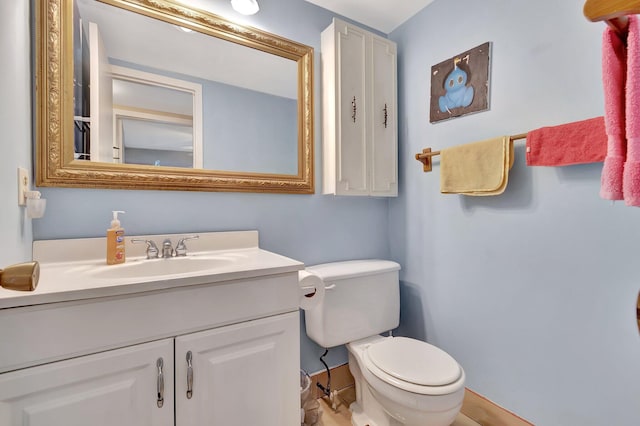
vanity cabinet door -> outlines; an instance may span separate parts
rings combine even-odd
[[[299,313],[294,312],[177,337],[175,344],[176,368],[176,426],[245,426],[249,425],[272,426],[284,426],[300,424],[299,389]]]
[[[173,338],[161,341],[148,343],[5,373],[0,375],[0,426],[171,426],[174,422],[173,371]],[[164,399],[162,407],[158,407],[158,359],[163,359]]]

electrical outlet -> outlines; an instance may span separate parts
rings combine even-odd
[[[30,185],[29,173],[26,169],[19,167],[18,170],[18,205],[22,206],[26,205],[26,197],[25,195],[26,191],[29,191]]]

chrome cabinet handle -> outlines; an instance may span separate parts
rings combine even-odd
[[[157,363],[157,367],[158,371],[157,376],[157,404],[158,408],[162,408],[164,401],[164,388],[163,365],[163,359],[158,357]]]
[[[356,121],[356,115],[357,109],[356,98],[354,95],[352,102],[352,117],[354,124]]]
[[[387,128],[388,118],[388,113],[387,104],[385,103],[383,111],[384,111],[384,127]]]
[[[192,352],[188,351],[186,355],[187,369],[187,389],[186,393],[187,399],[191,399],[193,394],[193,377],[192,356]]]

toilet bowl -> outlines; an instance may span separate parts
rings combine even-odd
[[[379,334],[398,327],[400,310],[399,295],[399,264],[383,260],[358,260],[325,264],[308,267],[307,271],[318,276],[325,285],[325,297],[315,308],[305,311],[306,332],[310,338],[324,348],[346,344],[349,356],[349,368],[355,380],[356,400],[351,407],[353,426],[448,426],[454,421],[461,407],[464,396],[465,372],[452,357],[440,349],[423,341],[404,337],[384,337]]]
[[[350,408],[353,414],[352,422],[354,426],[393,426],[397,425],[416,426],[448,426],[454,421],[461,408],[464,396],[465,372],[452,357],[436,347],[424,342],[403,337],[390,337],[374,336],[346,344],[349,354],[349,368],[356,381],[356,400]]]

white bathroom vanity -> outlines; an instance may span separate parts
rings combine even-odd
[[[258,231],[200,233],[198,240],[189,241],[189,252],[182,258],[146,259],[143,245],[133,245],[127,236],[127,263],[106,267],[104,260],[105,238],[34,242],[34,259],[40,261],[41,271],[37,290],[27,293],[0,289],[0,424],[7,426],[111,426],[294,425],[299,423],[299,354],[298,271],[305,267],[302,263],[258,248]],[[149,240],[178,239],[178,235],[143,236]]]

